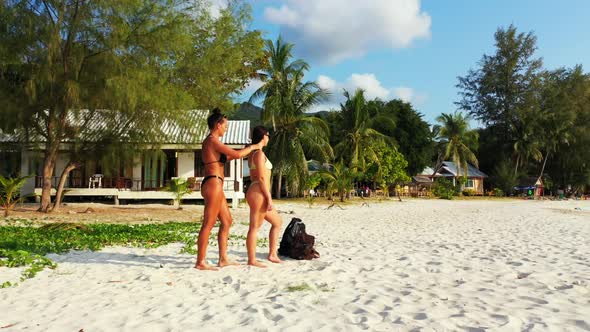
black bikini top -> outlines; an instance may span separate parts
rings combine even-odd
[[[220,163],[225,164],[227,160],[227,156],[224,154],[220,154],[220,159],[216,161],[206,162],[208,163],[203,162],[204,165],[206,165],[214,163]]]
[[[221,152],[219,160],[215,161],[207,162],[206,164],[203,160],[202,163],[204,165],[206,165],[214,163],[220,163],[225,164],[227,160],[227,156]],[[213,137],[212,135],[208,135],[208,137]]]

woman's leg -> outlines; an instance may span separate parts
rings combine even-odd
[[[250,220],[249,229],[246,242],[248,257],[248,265],[260,267],[266,267],[265,265],[257,261],[256,254],[257,234],[264,220],[265,212],[263,207],[264,197],[258,188],[251,187],[248,191],[246,197],[248,203],[250,207]]]
[[[282,218],[273,207],[273,210],[266,212],[265,219],[271,224],[271,228],[269,234],[269,251],[268,260],[274,263],[280,263],[281,261],[278,256],[277,252],[278,248],[278,240],[279,234],[281,230],[282,224]]]
[[[221,200],[219,196],[224,194],[222,193],[220,185],[209,180],[210,182],[206,184],[202,191],[205,206],[204,209],[204,216],[202,225],[198,237],[197,245],[198,253],[195,268],[203,270],[218,270],[214,267],[207,265],[205,260],[209,237],[211,231],[219,214],[221,206]]]
[[[218,266],[222,267],[230,265],[239,265],[238,263],[229,261],[227,254],[227,244],[229,236],[229,232],[231,225],[233,221],[227,202],[225,195],[222,190],[220,199],[220,209],[219,214],[220,224],[218,236],[219,255],[219,259]]]

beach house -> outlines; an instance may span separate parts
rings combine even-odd
[[[100,161],[100,156],[82,161],[82,166],[72,171],[66,182],[65,197],[99,197],[112,198],[116,205],[123,201],[172,199],[172,193],[163,190],[173,178],[183,178],[189,181],[194,191],[183,197],[183,200],[202,199],[200,191],[200,183],[203,177],[203,165],[201,157],[201,143],[208,133],[206,122],[208,111],[193,110],[188,112],[189,120],[195,125],[187,129],[170,121],[161,124],[162,138],[160,142],[145,142],[145,148],[134,153],[133,157],[123,160],[113,169],[112,164],[107,171]],[[0,150],[3,156],[10,157],[11,165],[4,165],[6,174],[33,175],[23,189],[23,194],[41,195],[43,158],[43,141],[38,139],[33,141],[29,140],[25,143],[19,136],[0,133]],[[243,189],[243,159],[229,161],[225,165],[224,191],[227,198],[232,200],[232,206],[237,206],[238,200],[245,197]],[[250,143],[250,120],[235,121],[229,120],[226,134],[222,138],[222,142],[235,149],[241,149]],[[70,142],[63,142],[60,148],[52,180],[52,195],[55,195],[55,189],[59,181],[59,177],[69,161]]]
[[[425,168],[421,173],[414,177],[417,185],[421,185],[428,184],[428,178],[432,182],[438,178],[447,178],[452,181],[455,186],[459,177],[465,176],[463,169],[459,170],[455,163],[451,161],[445,161],[437,168],[436,172],[430,167]],[[484,179],[488,177],[485,173],[476,168],[472,165],[468,163],[466,178],[466,182],[463,186],[462,190],[472,190],[477,195],[484,195]]]

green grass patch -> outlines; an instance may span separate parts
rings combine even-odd
[[[196,255],[196,242],[201,225],[200,223],[173,222],[160,224],[140,224],[136,225],[120,224],[90,224],[86,225],[70,223],[47,224],[36,228],[33,223],[19,221],[7,226],[0,226],[0,267],[18,267],[27,266],[21,276],[21,281],[32,278],[45,268],[55,268],[56,264],[44,255],[51,253],[63,253],[73,250],[88,250],[97,251],[107,246],[119,245],[149,248],[153,248],[172,243],[184,243],[181,253]],[[227,245],[245,245],[246,236],[230,234]],[[267,247],[268,243],[267,238],[262,238],[258,240],[257,246]],[[211,233],[209,240],[210,244],[217,242],[217,233]],[[0,288],[11,287],[11,282],[0,282]]]
[[[311,286],[304,282],[305,283],[300,283],[302,284],[288,286],[286,289],[287,292],[295,292],[304,291],[308,291],[312,290]]]

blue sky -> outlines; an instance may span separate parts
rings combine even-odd
[[[544,0],[368,0],[251,0],[253,15],[252,28],[263,30],[266,38],[276,39],[280,32],[286,40],[295,44],[295,56],[305,60],[312,65],[306,80],[315,80],[333,92],[332,99],[314,110],[335,108],[342,99],[342,88],[353,89],[359,87],[365,88],[368,97],[378,97],[385,100],[400,98],[411,102],[430,124],[439,114],[453,112],[456,108],[453,103],[458,99],[456,85],[458,76],[464,76],[470,68],[474,68],[484,53],[491,54],[494,50],[493,34],[499,27],[514,24],[520,32],[533,31],[537,38],[537,57],[543,57],[545,68],[570,67],[582,63],[586,72],[590,66],[590,43],[587,35],[590,30],[590,0],[563,0],[559,2]],[[250,93],[258,83],[254,81],[244,94]]]

